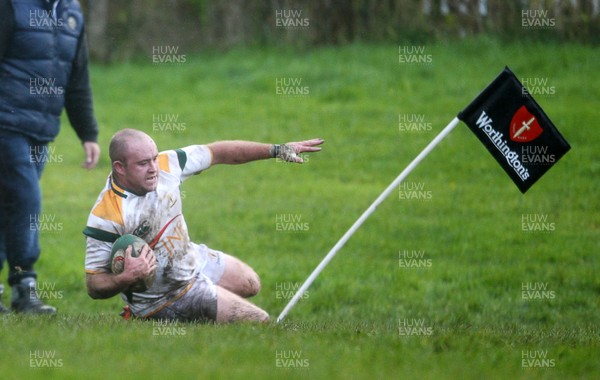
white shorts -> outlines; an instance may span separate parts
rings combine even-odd
[[[198,264],[199,262],[198,268],[199,272],[205,275],[215,284],[221,279],[225,269],[225,261],[223,256],[223,252],[209,248],[205,245],[192,243]]]

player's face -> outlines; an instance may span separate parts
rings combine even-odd
[[[157,163],[158,152],[157,147],[153,140],[149,138],[145,138],[136,141],[132,144],[128,144],[127,159],[123,166],[123,173],[121,186],[134,193],[139,195],[143,195],[149,192],[156,190],[158,183],[158,161]]]

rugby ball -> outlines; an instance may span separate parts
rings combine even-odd
[[[143,247],[148,244],[143,239],[131,234],[125,234],[118,238],[113,244],[111,252],[111,272],[118,275],[124,271],[125,250],[132,245],[132,257],[139,257]],[[155,271],[150,274],[150,275],[134,284],[129,287],[128,291],[137,292],[143,292],[152,286],[155,276]]]

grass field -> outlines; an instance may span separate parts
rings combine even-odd
[[[133,63],[92,67],[96,113],[100,123],[103,154],[98,168],[89,172],[79,168],[83,151],[65,119],[43,178],[45,229],[41,234],[43,253],[37,267],[42,298],[60,310],[53,318],[10,315],[0,318],[1,376],[6,379],[35,378],[154,378],[475,379],[592,379],[600,377],[600,288],[598,252],[600,232],[598,103],[600,99],[599,49],[585,46],[535,43],[503,44],[489,39],[409,47],[424,63],[401,62],[404,45],[354,45],[297,52],[283,49],[244,49],[186,57],[184,64],[153,64],[150,56]],[[572,146],[572,150],[523,196],[464,124],[451,133],[354,235],[281,324],[198,325],[124,321],[117,316],[123,304],[119,297],[97,302],[86,295],[83,268],[85,246],[81,229],[110,169],[106,146],[112,133],[129,126],[147,131],[162,149],[226,139],[283,142],[322,136],[326,141],[323,152],[309,156],[305,166],[269,161],[213,169],[183,184],[184,208],[192,239],[233,254],[248,262],[261,275],[263,288],[254,301],[276,318],[290,297],[339,238],[420,150],[507,65],[539,91],[536,98]],[[407,131],[402,123],[417,119],[421,130]],[[300,96],[283,95],[299,87]]]

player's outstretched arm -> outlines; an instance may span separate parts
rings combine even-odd
[[[277,145],[246,141],[221,141],[212,143],[208,145],[213,155],[213,164],[241,164],[257,160],[273,158],[279,158],[285,161],[291,162],[302,163],[303,159],[298,154],[306,152],[317,152],[321,150],[319,146],[325,141],[319,138],[314,139]]]

